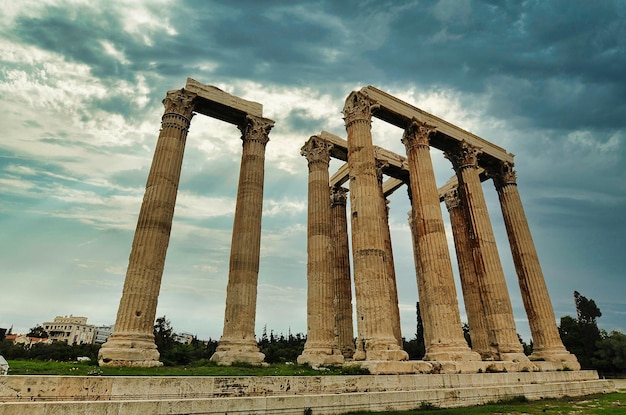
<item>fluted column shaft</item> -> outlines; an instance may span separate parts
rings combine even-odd
[[[385,246],[385,220],[386,212],[385,203],[380,191],[377,176],[371,132],[371,120],[372,102],[360,92],[353,92],[347,99],[343,111],[347,131],[348,159],[350,170],[350,193],[352,213],[352,239],[355,283],[359,331],[364,337],[364,344],[367,360],[408,360],[408,355],[398,344],[394,336],[392,324],[392,308],[390,302],[391,295],[388,283],[390,279],[388,263],[391,259]]]
[[[496,171],[490,171],[499,197],[501,208],[520,287],[521,295],[528,318],[533,342],[533,352],[530,359],[563,362],[567,362],[570,369],[578,369],[579,365],[575,356],[567,351],[563,345],[559,334],[553,309],[541,267],[519,194],[516,181],[516,175],[511,164],[502,163]]]
[[[300,364],[322,365],[339,364],[343,363],[343,356],[339,350],[335,333],[335,314],[334,310],[335,288],[333,268],[334,258],[333,244],[332,239],[329,176],[328,170],[332,145],[324,140],[314,136],[309,139],[301,149],[301,154],[307,158],[309,171],[308,190],[307,251],[308,256],[307,267],[307,339],[302,353],[297,359]]]
[[[528,359],[523,352],[523,348],[518,338],[511,304],[503,270],[501,264],[494,235],[485,200],[479,175],[477,158],[480,150],[462,141],[456,149],[447,151],[445,156],[452,161],[459,183],[459,194],[466,211],[468,227],[473,250],[475,267],[481,289],[490,342],[497,348],[498,356],[494,357],[500,360],[508,360],[523,361]]]
[[[157,143],[136,228],[130,255],[123,291],[118,310],[114,332],[102,347],[99,353],[99,364],[104,365],[127,366],[160,366],[159,355],[154,342],[153,329],[158,299],[172,223],[187,134],[192,116],[195,94],[182,89],[168,92],[163,102],[165,110],[162,120],[162,126]]]
[[[265,357],[259,351],[254,333],[256,310],[260,247],[264,178],[264,165],[266,144],[269,140],[269,132],[273,125],[271,120],[253,116],[247,116],[245,123],[239,126],[242,133],[243,146],[232,237],[223,334],[219,342],[216,352],[210,359],[220,364],[232,364],[235,360],[254,364],[261,363]]]
[[[378,185],[379,183],[380,196],[385,202],[385,212],[383,232],[384,242],[385,247],[389,260],[387,261],[389,281],[388,282],[390,298],[392,325],[394,336],[399,346],[403,347],[400,318],[396,277],[390,229],[389,226],[389,200],[384,196],[383,185],[383,171],[388,166],[388,162],[382,162],[377,159],[376,162]]]
[[[432,162],[430,155],[429,138],[435,128],[414,119],[406,129],[402,140],[406,148],[409,168],[413,214],[413,225],[416,236],[416,257],[419,261],[417,268],[417,280],[423,320],[426,351],[425,360],[480,360],[480,356],[470,350],[463,336],[451,262],[448,248]]]
[[[488,336],[487,325],[482,302],[477,274],[475,268],[471,243],[464,210],[461,205],[457,189],[453,189],[444,196],[445,203],[450,216],[450,220],[456,253],[461,284],[470,333],[472,350],[480,354],[484,361],[493,359],[494,354],[490,347]]]
[[[352,358],[355,351],[353,320],[349,250],[349,246],[346,211],[347,197],[347,189],[340,187],[334,187],[331,192],[331,238],[333,242],[334,252],[335,309],[335,322],[339,348],[345,358]]]

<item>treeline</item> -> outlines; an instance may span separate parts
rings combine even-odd
[[[607,332],[598,328],[597,320],[602,314],[594,301],[574,292],[577,317],[565,316],[560,319],[559,333],[565,346],[571,353],[575,354],[583,369],[596,369],[603,375],[626,374],[626,335],[619,331]],[[174,331],[169,320],[164,316],[157,319],[154,326],[155,342],[161,355],[160,360],[167,366],[184,365],[209,365],[210,359],[215,352],[218,344],[218,340],[201,341],[194,337],[189,344],[176,343]],[[80,345],[70,346],[63,342],[55,342],[51,344],[36,343],[32,345],[15,345],[11,341],[5,340],[0,343],[0,354],[7,359],[26,359],[68,361],[75,360],[79,357],[89,357],[95,365],[100,345]],[[303,334],[277,334],[264,328],[258,343],[260,351],[265,354],[265,362],[270,363],[296,362],[298,356],[302,353],[307,337]],[[405,350],[412,361],[423,358],[425,351],[422,322],[418,302],[416,307],[417,327],[413,340],[403,340]],[[521,343],[527,356],[532,353],[532,340],[528,345],[520,338]],[[468,326],[464,323],[463,332],[471,347],[471,334]]]
[[[571,353],[575,354],[583,369],[596,369],[603,375],[612,375],[626,373],[626,335],[619,331],[607,332],[598,328],[597,320],[602,314],[594,300],[586,298],[575,290],[574,295],[577,317],[565,316],[560,319],[559,332],[564,345]]]

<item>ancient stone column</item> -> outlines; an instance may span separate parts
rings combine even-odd
[[[528,317],[533,343],[533,352],[530,360],[542,360],[565,363],[569,369],[578,370],[580,366],[575,356],[567,351],[563,345],[556,325],[556,321],[548,291],[518,190],[516,180],[516,174],[511,164],[503,162],[498,166],[489,170],[498,194],[509,241],[517,274],[523,302]]]
[[[168,92],[163,102],[165,109],[162,119],[162,127],[159,135],[133,240],[126,277],[117,315],[114,332],[100,349],[98,359],[100,365],[153,367],[163,365],[159,360],[159,353],[154,342],[153,330],[158,299],[174,211],[186,139],[194,107],[195,94],[181,89]]]
[[[385,247],[389,261],[387,261],[389,281],[388,282],[390,297],[389,301],[392,308],[392,327],[394,335],[399,346],[403,347],[398,299],[397,286],[391,239],[391,235],[389,225],[389,200],[384,196],[383,185],[383,172],[389,163],[376,159],[377,176],[380,192],[380,196],[385,202],[385,221],[383,230],[384,232],[384,241]]]
[[[398,345],[393,332],[393,315],[390,299],[391,295],[388,283],[390,279],[388,263],[391,259],[385,245],[385,225],[386,207],[379,188],[371,132],[371,114],[374,104],[361,92],[353,92],[347,97],[343,112],[347,132],[348,160],[350,171],[350,195],[352,214],[352,239],[355,287],[357,304],[357,320],[359,335],[363,336],[366,360],[400,361],[408,359],[408,354]]]
[[[352,303],[351,277],[350,272],[349,246],[346,211],[347,195],[347,189],[340,187],[333,187],[331,191],[331,238],[333,242],[334,252],[335,309],[335,323],[339,347],[344,358],[352,358],[355,350]]]
[[[424,360],[457,361],[480,360],[479,354],[470,350],[463,335],[452,268],[430,152],[430,136],[434,131],[434,127],[418,121],[414,119],[406,128],[402,141],[405,145],[408,159],[413,213],[413,224],[416,239],[417,279],[421,309],[423,318],[426,353]]]
[[[497,348],[497,360],[518,361],[529,361],[523,352],[523,348],[518,338],[512,308],[500,259],[483,192],[478,169],[478,157],[480,150],[463,141],[457,147],[446,152],[446,157],[451,160],[457,175],[459,195],[465,208],[475,267],[481,292],[489,336],[490,343]]]
[[[486,319],[480,292],[478,278],[475,268],[473,257],[473,252],[464,210],[461,206],[461,202],[456,188],[445,194],[444,199],[450,218],[461,284],[470,333],[472,350],[480,354],[483,360],[493,360],[497,354],[497,350],[492,350],[489,343]]]
[[[299,364],[307,363],[313,366],[324,365],[334,365],[343,363],[344,358],[339,349],[335,332],[335,281],[333,269],[334,261],[334,250],[332,236],[329,177],[330,150],[333,145],[313,135],[301,149],[301,154],[307,158],[309,172],[308,191],[307,252],[308,256],[307,269],[307,339],[302,353],[297,359]]]
[[[223,334],[211,360],[222,365],[229,365],[236,361],[258,364],[264,361],[264,355],[259,351],[254,333],[256,310],[260,247],[264,176],[265,147],[269,139],[268,135],[274,123],[272,120],[248,115],[244,124],[239,126],[242,134],[243,147],[232,237]]]

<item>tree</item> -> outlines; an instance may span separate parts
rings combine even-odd
[[[423,322],[421,316],[419,300],[416,304],[416,331],[415,338],[407,342],[403,339],[404,350],[409,354],[409,358],[413,360],[419,360],[423,358],[425,354],[425,346],[423,326]]]
[[[40,338],[47,338],[50,336],[49,335],[44,329],[41,325],[36,325],[35,327],[31,328],[27,334],[27,337]]]
[[[162,355],[173,348],[175,344],[174,334],[173,329],[169,320],[164,316],[157,318],[155,323],[153,332],[158,351]]]
[[[602,340],[598,342],[596,352],[592,359],[592,362],[595,368],[603,373],[620,374],[626,373],[626,336],[624,333],[614,330],[608,334],[605,332],[602,333]]]
[[[564,345],[571,353],[575,354],[582,368],[593,368],[592,359],[596,352],[598,342],[602,339],[599,328],[597,326],[597,318],[602,315],[594,300],[586,298],[577,291],[574,291],[574,297],[577,315],[576,320],[570,316],[562,316],[559,332]]]

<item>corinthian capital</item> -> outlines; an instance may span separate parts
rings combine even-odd
[[[496,189],[502,188],[507,185],[516,185],[516,173],[514,169],[514,164],[506,161],[501,161],[497,166],[491,167],[487,169],[488,175],[493,179]]]
[[[244,124],[238,126],[239,130],[243,133],[241,138],[244,142],[248,140],[258,142],[264,145],[269,141],[269,133],[275,122],[272,120],[256,116],[247,115]]]
[[[194,101],[197,95],[196,93],[186,91],[184,88],[179,90],[174,90],[168,91],[162,102],[165,108],[165,113],[175,113],[181,115],[190,120],[194,109]]]
[[[347,197],[348,189],[338,186],[340,187],[332,187],[330,196],[331,200],[331,206],[340,205],[346,206],[347,202]]]
[[[456,148],[448,150],[443,154],[451,161],[456,171],[464,168],[471,167],[478,168],[478,157],[482,152],[479,148],[470,144],[465,141],[461,141],[459,145]]]
[[[315,162],[322,162],[328,166],[330,159],[330,151],[334,145],[321,138],[316,136],[312,136],[304,145],[301,149],[301,155],[305,157],[308,161],[309,165]]]
[[[380,106],[373,102],[369,97],[358,91],[353,91],[346,99],[343,111],[344,118],[346,127],[356,121],[364,121],[371,122],[372,112]]]
[[[444,199],[447,210],[450,211],[460,206],[460,202],[461,203],[457,188],[453,188],[444,194]]]
[[[402,142],[405,146],[408,153],[412,148],[420,146],[428,147],[430,142],[430,135],[436,131],[436,127],[423,122],[418,121],[415,117],[412,120],[406,128],[403,134]]]

